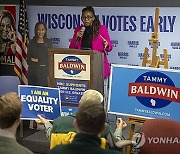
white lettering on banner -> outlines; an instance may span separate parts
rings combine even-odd
[[[82,92],[72,91],[72,94],[79,95],[83,95],[84,92]]]
[[[63,112],[62,111],[61,116],[67,116],[71,114],[68,112]]]
[[[155,77],[151,76],[153,77],[149,76],[143,76],[144,80],[144,81],[148,81],[160,83],[166,83],[167,78],[157,77]]]
[[[21,95],[21,100],[22,102],[26,102],[35,103],[36,102],[49,104],[53,104],[53,103],[57,105],[58,98],[47,97],[41,96],[26,95]]]
[[[156,115],[165,116],[165,117],[169,117],[172,115],[170,113],[157,111],[150,110],[142,109],[135,108],[135,112],[143,113]]]
[[[86,71],[86,64],[79,63],[75,63],[71,62],[72,63],[68,62],[60,62],[58,65],[58,69],[69,69],[78,70],[82,70]]]
[[[180,143],[180,139],[179,141],[178,137],[147,137],[148,139],[148,143],[153,144],[176,144]]]
[[[29,110],[33,110],[37,111],[41,110],[39,111],[49,112],[53,113],[53,108],[54,107],[45,105],[33,104],[28,104]]]
[[[160,87],[146,86],[142,86],[136,87],[138,86],[132,86],[131,88],[131,92],[132,94],[136,94],[140,93],[142,94],[157,95],[163,97],[161,98],[165,97],[170,98],[176,98],[174,99],[178,100],[178,90],[176,90]]]
[[[83,92],[87,89],[83,88],[80,88],[70,87],[70,90],[75,91],[83,91]]]

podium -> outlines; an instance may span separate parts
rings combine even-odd
[[[88,89],[94,89],[102,93],[103,95],[104,89],[104,54],[101,53],[96,51],[90,50],[71,49],[53,48],[49,48],[48,51],[49,73],[49,87],[57,87],[60,89],[62,106],[73,106],[77,107],[80,99],[84,91]]]

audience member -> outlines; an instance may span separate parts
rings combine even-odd
[[[10,93],[8,93],[2,96],[0,96],[0,153],[3,154],[32,154],[32,152],[18,143],[15,136],[16,134],[16,132],[20,122],[20,117],[22,106],[20,99],[16,93],[12,92]]]
[[[136,142],[135,141],[127,140],[124,138],[123,137],[122,132],[127,126],[126,122],[124,121],[120,118],[118,118],[116,123],[117,127],[114,133],[115,143],[116,147],[120,149],[128,145],[136,145]]]
[[[106,117],[104,109],[102,105],[97,101],[93,102],[92,103],[90,99],[85,102],[87,103],[82,103],[79,107],[79,108],[76,114],[76,119],[74,119],[74,126],[77,131],[77,133],[72,142],[73,143],[67,144],[63,144],[59,145],[52,149],[47,153],[51,154],[55,154],[59,153],[64,154],[85,154],[83,153],[90,154],[118,154],[122,152],[113,150],[105,149],[100,148],[101,141],[100,139],[101,133],[105,127],[105,121]]]
[[[76,130],[73,124],[73,122],[75,118],[75,114],[74,114],[72,115],[71,115],[59,117],[53,121],[53,125],[46,119],[39,115],[38,116],[39,119],[35,121],[40,124],[44,124],[46,129],[46,135],[50,141],[50,137],[52,133],[63,133],[76,132]],[[112,135],[109,124],[105,123],[106,126],[105,129],[101,135],[101,137],[103,137],[107,139],[107,147],[111,149],[120,149],[127,145],[133,144],[137,144],[136,143],[131,141],[132,140],[125,140],[122,136],[122,130],[128,125],[120,118],[118,118],[117,121],[117,126],[116,131]],[[103,102],[103,98],[102,94],[95,90],[87,90],[83,95],[81,98],[79,105],[80,105],[89,101],[93,103],[97,102],[101,103]],[[51,147],[53,147],[52,144]]]
[[[75,114],[71,114],[73,115],[63,116],[61,116],[56,119],[53,121],[53,125],[46,119],[39,115],[38,116],[39,119],[35,121],[40,124],[44,124],[47,137],[50,139],[50,134],[55,132],[64,133],[72,132],[76,132],[76,130],[73,124],[75,118]],[[103,103],[103,97],[101,93],[95,90],[88,90],[86,91],[85,91],[79,103],[79,105],[80,107],[82,103],[83,104],[87,102],[98,103],[102,105],[101,103]],[[110,133],[110,127],[106,122],[105,127],[105,128],[101,135],[101,137],[108,139],[108,146],[110,146],[110,148],[113,148],[114,144],[111,142],[113,142],[111,138],[112,135]]]
[[[127,127],[127,125],[125,121],[124,121],[120,118],[118,118],[116,123],[116,127],[117,126],[115,131],[114,134],[116,140],[118,141],[123,140],[122,135],[122,130]]]

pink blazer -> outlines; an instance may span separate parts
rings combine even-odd
[[[102,25],[100,27],[100,31],[98,36],[95,38],[93,38],[92,43],[92,50],[94,50],[98,52],[104,53],[104,77],[107,78],[110,74],[110,68],[107,56],[106,56],[105,52],[110,52],[112,49],[112,43],[109,36],[106,26]],[[79,49],[81,48],[81,44],[82,38],[76,43],[76,39],[77,33],[83,26],[77,26],[79,27],[75,28],[73,37],[69,46],[69,48],[74,49]],[[103,41],[101,37],[100,36],[100,35],[108,41],[109,45],[105,50],[104,48]]]

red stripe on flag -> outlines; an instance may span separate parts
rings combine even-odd
[[[19,72],[21,72],[21,69],[18,67],[16,66],[18,65],[14,66],[17,70]]]

